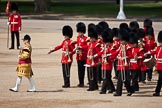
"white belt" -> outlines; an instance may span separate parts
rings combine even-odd
[[[11,22],[11,24],[18,24],[18,22]]]
[[[137,63],[137,60],[133,59],[130,59],[130,62],[133,63]]]

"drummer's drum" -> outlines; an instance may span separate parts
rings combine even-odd
[[[154,57],[150,57],[152,58],[145,59],[144,62],[148,69],[149,68],[150,69],[154,67],[156,63],[156,61]]]

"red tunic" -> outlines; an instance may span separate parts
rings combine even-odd
[[[87,58],[87,37],[85,36],[80,37],[82,36],[78,36],[77,39],[77,43],[76,41],[77,46],[81,47],[80,48],[77,55],[76,56],[76,60],[86,60]]]
[[[149,40],[147,36],[145,36],[144,41],[144,45],[145,43],[144,47],[146,51],[147,52],[153,50],[157,45],[158,44],[154,41],[156,40],[150,39]]]
[[[73,56],[74,52],[73,51],[75,46],[74,45],[73,43],[72,45],[72,40],[68,39],[69,40],[64,40],[61,45],[56,46],[54,49],[54,51],[56,51],[62,48],[62,56],[61,63],[64,64],[72,63],[73,59]]]
[[[152,56],[154,54],[155,54],[156,62],[156,69],[158,70],[162,70],[162,46],[158,46],[156,49],[151,51]]]
[[[9,18],[9,22],[11,26],[11,31],[19,31],[19,28],[20,30],[22,25],[21,22],[21,18],[20,14],[16,13],[17,14],[10,14]]]
[[[121,71],[122,70],[129,70],[129,63],[130,59],[132,56],[132,52],[130,47],[127,43],[127,45],[124,45],[120,46],[119,50],[118,51],[117,60],[118,58],[118,63],[117,70]]]
[[[89,42],[88,45],[88,50],[87,57],[86,64],[90,66],[97,66],[98,60],[99,62],[98,57],[92,58],[91,60],[91,56],[93,56],[99,53],[97,52],[100,52],[100,46],[97,40],[94,42]]]
[[[101,61],[102,59],[101,63],[102,61],[102,68],[100,69],[105,70],[112,70],[113,59],[116,57],[112,55],[112,54],[114,50],[112,49],[112,45],[109,45],[109,46],[105,44],[104,43],[102,49],[97,55],[97,56],[101,56],[102,57]],[[107,58],[104,58],[104,56],[107,56]]]

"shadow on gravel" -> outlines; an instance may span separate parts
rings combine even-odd
[[[58,90],[44,90],[40,91],[42,90],[39,91],[35,91],[38,92],[64,92],[64,90],[62,89]]]

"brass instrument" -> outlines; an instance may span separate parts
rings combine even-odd
[[[121,50],[122,48],[122,56],[124,59],[124,66],[128,66],[126,53],[125,47],[122,45]]]
[[[126,55],[125,45],[121,45],[122,57],[120,57],[125,59],[124,60],[124,64],[123,69],[122,71],[121,69],[121,77],[123,82],[127,81],[126,80],[126,72],[125,74],[126,70],[125,72],[125,66],[128,66]],[[122,60],[123,62],[123,59],[122,59],[121,62],[121,64],[123,64]]]
[[[66,53],[68,57],[68,62],[71,62],[70,54],[69,50],[68,43],[69,42],[65,41],[66,49]]]
[[[66,53],[68,57],[68,62],[71,62],[69,49],[68,44],[67,40],[66,42],[65,40]],[[69,64],[65,64],[66,76],[69,77],[70,77],[70,66],[69,68],[70,65]]]
[[[80,48],[80,42],[76,49],[76,55],[77,53],[80,58],[82,55],[82,50]]]
[[[90,58],[92,61],[91,66],[95,65],[94,64],[93,51],[92,45],[91,43],[90,50]]]
[[[103,65],[105,68],[107,63],[108,65],[107,58],[107,53],[106,55],[107,49],[107,45],[105,43],[104,48],[104,54],[102,60],[103,58]],[[103,69],[102,74],[102,79],[106,79],[106,69]]]

